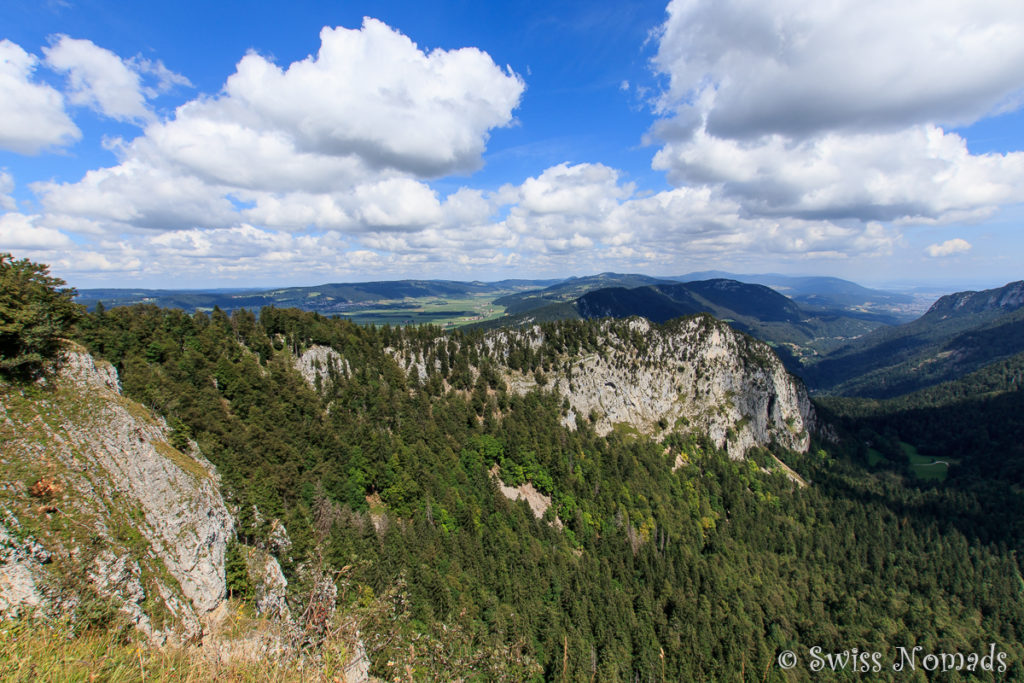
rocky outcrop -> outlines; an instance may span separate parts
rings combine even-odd
[[[49,598],[47,590],[66,582],[69,567],[78,568],[80,582],[102,596],[109,596],[144,631],[161,640],[174,632],[183,638],[195,635],[200,627],[198,617],[217,606],[225,595],[224,556],[234,523],[220,495],[218,476],[192,443],[183,451],[171,446],[168,426],[144,407],[122,396],[115,369],[78,350],[66,353],[60,374],[45,386],[0,386],[0,439],[5,443],[0,464],[9,475],[0,491],[0,506],[16,521],[22,538],[29,534],[62,568],[60,577],[37,554],[34,559],[15,549],[1,556],[4,573],[17,577],[22,595],[12,603],[53,610],[68,602]],[[37,591],[27,591],[26,572],[33,578]],[[7,592],[5,613],[15,610]],[[11,538],[10,522],[0,538]]]
[[[253,602],[257,614],[287,620],[291,618],[290,610],[286,601],[287,581],[276,558],[264,549],[255,547],[244,548],[247,573],[254,591]]]
[[[494,465],[490,471],[491,475],[496,482],[501,494],[510,501],[525,500],[535,518],[542,519],[552,504],[551,497],[540,492],[529,481],[514,487],[506,485],[500,478],[500,469],[498,465]],[[562,521],[556,515],[552,521],[552,525],[560,529],[563,525]]]
[[[352,644],[352,652],[349,660],[344,667],[344,680],[348,683],[366,683],[371,680],[370,673],[370,661],[366,651],[365,646],[361,639],[356,638]]]
[[[787,372],[768,345],[740,333],[708,316],[695,316],[657,327],[642,318],[603,322],[597,351],[563,356],[545,380],[545,386],[567,398],[573,418],[567,417],[567,424],[574,425],[580,419],[591,419],[598,434],[607,434],[619,425],[657,436],[671,429],[693,430],[705,434],[734,458],[742,458],[751,446],[767,446],[774,442],[801,453],[809,448],[809,434],[816,426],[816,416],[804,386]],[[508,372],[509,389],[522,394],[537,387],[536,375]],[[525,331],[539,344],[544,337],[541,327]]]
[[[329,346],[313,345],[294,359],[294,366],[310,386],[316,388],[325,387],[332,374],[343,376],[351,375],[351,367],[347,360]]]
[[[42,593],[43,565],[50,561],[52,555],[32,537],[24,537],[21,532],[21,525],[8,511],[4,510],[6,519],[0,522],[0,615],[16,617],[25,610],[33,610],[42,606],[46,600]]]
[[[561,422],[572,430],[583,420],[591,420],[597,432],[603,435],[620,426],[659,437],[674,429],[704,434],[735,458],[742,458],[750,447],[777,444],[802,453],[809,448],[811,432],[819,426],[804,384],[789,374],[769,346],[708,315],[697,315],[656,326],[642,317],[598,322],[597,343],[585,351],[565,351],[551,359],[545,350],[545,370],[540,374],[512,369],[508,356],[511,346],[538,351],[546,342],[542,326],[496,331],[483,336],[481,350],[500,366],[507,388],[520,395],[538,389],[560,393],[570,405]],[[422,349],[386,349],[413,382],[425,383],[429,369],[439,370],[438,348],[450,356],[465,340],[441,338],[426,345],[429,360]],[[310,386],[324,383],[331,372],[345,372],[345,360],[330,347],[313,346],[294,361]],[[479,377],[479,367],[469,366],[472,383]]]
[[[283,557],[288,554],[292,547],[292,542],[283,523],[278,519],[274,518],[271,522],[270,527],[265,544],[267,550],[278,556]]]

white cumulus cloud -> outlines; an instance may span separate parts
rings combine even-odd
[[[1018,103],[1024,87],[1024,40],[1024,5],[1017,0],[966,2],[959,0],[835,0],[828,2],[806,2],[802,0],[673,0],[668,7],[669,18],[663,27],[655,63],[671,80],[661,104],[666,108],[690,109],[703,116],[709,133],[718,137],[747,138],[774,133],[800,137],[820,131],[898,129],[924,121],[949,125],[965,124]]]
[[[426,177],[477,169],[491,128],[508,125],[525,87],[520,77],[497,67],[487,54],[474,48],[423,52],[412,40],[377,20],[367,18],[361,29],[323,28],[319,53],[283,69],[254,52],[245,56],[225,85],[226,96],[258,117],[264,128],[285,131],[300,150],[339,156],[356,155],[372,168],[391,168]]]
[[[673,183],[721,185],[724,192],[740,201],[747,210],[760,215],[784,215],[872,220],[929,219],[989,210],[1000,204],[1024,200],[1024,153],[972,155],[961,137],[929,124],[893,133],[827,133],[798,141],[776,134],[748,141],[714,137],[702,129],[688,140],[668,142],[654,157],[653,167],[666,171]]]
[[[111,250],[104,252],[86,249],[64,252],[52,261],[54,268],[65,274],[86,275],[91,275],[103,273],[128,273],[139,274],[144,268],[149,271],[149,264],[144,264],[142,260],[132,254],[130,249],[125,249],[118,252]]]
[[[954,238],[941,243],[929,245],[925,250],[928,255],[933,258],[945,257],[968,252],[973,247],[970,243],[961,238]]]
[[[190,85],[188,79],[167,69],[162,63],[141,59],[123,60],[111,51],[96,45],[90,40],[72,38],[66,35],[55,36],[53,44],[43,49],[46,64],[56,71],[67,74],[69,99],[73,104],[89,107],[113,119],[124,121],[147,122],[155,118],[146,101],[176,85]],[[145,85],[142,78],[147,74],[157,79],[155,86]]]
[[[441,201],[422,179],[478,167],[491,129],[509,124],[525,85],[517,75],[495,65],[488,55],[474,48],[422,51],[407,37],[376,20],[366,19],[361,29],[324,28],[319,53],[283,68],[254,52],[243,57],[217,97],[196,99],[179,107],[172,119],[152,122],[138,139],[114,145],[122,161],[115,167],[93,170],[77,183],[38,183],[34,186],[49,212],[110,221],[111,228],[222,228],[234,223],[255,222],[286,229],[412,230],[443,220]],[[82,63],[84,59],[57,60],[64,50],[87,53],[128,80],[132,72],[116,55],[98,55],[90,44],[63,38],[47,54],[55,64]],[[116,110],[141,116],[141,95]],[[82,79],[93,86],[100,79]]]
[[[660,36],[655,68],[669,77],[669,85],[657,103],[663,118],[652,127],[651,138],[663,143],[652,163],[676,185],[708,185],[737,200],[750,215],[869,221],[936,222],[986,215],[1002,204],[1024,201],[1024,153],[971,155],[963,138],[948,129],[1020,106],[1024,86],[1024,4],[1011,0],[970,3],[953,0],[909,0],[900,3],[855,0],[809,3],[798,0],[672,0]]]
[[[0,214],[0,251],[10,252],[17,249],[45,250],[72,246],[72,241],[68,236],[58,230],[38,224],[39,216],[11,212]]]
[[[587,254],[593,262],[626,260],[642,266],[698,258],[745,257],[773,257],[834,259],[890,253],[899,240],[898,232],[875,221],[835,221],[784,215],[771,216],[751,214],[738,200],[709,185],[681,187],[646,196],[637,194],[632,184],[621,181],[619,171],[600,164],[559,164],[517,186],[505,186],[499,193],[500,201],[510,207],[502,225],[509,230],[514,245],[522,252],[543,255]]]
[[[111,116],[146,123],[143,133],[133,140],[114,139],[107,147],[119,157],[118,165],[90,170],[77,182],[38,182],[31,185],[45,210],[44,224],[90,236],[95,272],[144,263],[148,274],[196,272],[227,277],[271,275],[288,264],[302,264],[304,271],[340,273],[351,267],[376,265],[393,270],[449,262],[457,250],[472,264],[507,258],[503,251],[514,238],[508,228],[491,220],[499,203],[491,194],[465,187],[443,197],[424,181],[479,168],[491,129],[509,125],[525,86],[521,78],[476,48],[422,50],[407,37],[376,20],[366,19],[360,29],[324,28],[318,53],[283,67],[254,52],[244,55],[218,95],[199,97],[177,108],[172,117],[157,120],[146,101],[156,93],[184,81],[157,62],[123,59],[90,43],[61,36],[47,52],[49,65],[68,73],[73,98]],[[147,78],[160,81],[147,88]]]
[[[588,246],[596,239],[611,237],[612,227],[607,218],[619,207],[620,202],[634,193],[634,186],[630,183],[619,183],[619,171],[602,164],[583,163],[574,165],[563,163],[547,169],[537,176],[528,178],[518,187],[505,186],[500,193],[504,202],[511,205],[504,223],[512,232],[522,236],[524,246],[529,250],[563,252]]]
[[[118,166],[89,171],[78,183],[36,183],[32,187],[42,198],[44,207],[52,214],[89,219],[105,223],[112,233],[134,228],[162,230],[193,226],[222,227],[230,224],[235,218],[235,208],[224,188],[209,184],[195,177],[177,173],[172,167],[151,165],[137,159],[130,159]]]
[[[5,39],[0,41],[0,148],[23,154],[34,154],[46,148],[64,146],[80,139],[82,133],[65,112],[64,99],[60,92],[48,85],[33,80],[33,74],[38,65],[38,59],[11,41]]]
[[[113,52],[95,45],[92,41],[72,38],[61,34],[54,44],[43,49],[47,65],[59,72],[66,73],[68,80],[68,98],[73,104],[91,107],[109,117],[124,121],[149,119],[152,115],[146,105],[146,99],[141,90],[141,80],[138,73],[133,70]]]

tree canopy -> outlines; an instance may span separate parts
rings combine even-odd
[[[404,657],[423,657],[429,641],[459,647],[474,663],[491,653],[505,665],[519,654],[541,673],[476,671],[463,680],[642,681],[788,681],[774,661],[780,650],[841,652],[853,644],[892,654],[898,646],[942,653],[993,642],[1010,654],[1005,680],[1022,680],[1024,616],[1018,555],[1024,544],[1016,487],[994,488],[989,478],[951,476],[947,482],[924,482],[859,465],[857,437],[813,446],[809,454],[752,449],[745,461],[732,460],[707,437],[679,423],[662,441],[622,428],[600,436],[586,417],[566,427],[567,403],[547,387],[524,392],[509,390],[512,376],[566,374],[566,354],[610,352],[597,321],[544,323],[542,343],[525,334],[444,331],[436,327],[372,327],[292,309],[196,313],[140,305],[84,315],[74,338],[117,367],[126,394],[164,415],[178,439],[192,440],[217,467],[226,500],[237,512],[238,543],[268,546],[273,520],[282,522],[293,545],[277,554],[295,600],[306,584],[301,567],[319,565],[353,583],[339,590],[340,610],[354,610],[374,596],[401,595],[401,616],[361,630],[374,675],[390,680],[405,671]],[[539,520],[524,501],[508,501],[495,479],[508,487],[529,484],[551,502]],[[232,591],[247,596],[236,551],[228,558]],[[618,338],[642,351],[649,341],[623,323]],[[457,678],[447,662],[421,674],[423,680]],[[776,464],[778,457],[813,484],[797,487]],[[312,355],[303,377],[298,360],[315,346],[329,346],[332,354]],[[972,674],[968,680],[998,680],[997,675]]]
[[[15,378],[36,377],[46,366],[47,361],[54,359],[60,350],[62,334],[80,317],[82,307],[72,302],[77,290],[64,287],[66,281],[49,275],[49,267],[26,259],[16,260],[10,253],[0,253],[0,374]]]

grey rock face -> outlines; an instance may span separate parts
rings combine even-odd
[[[60,374],[50,388],[32,399],[8,386],[0,396],[0,434],[5,442],[3,464],[52,484],[42,505],[34,492],[13,484],[6,487],[7,505],[13,515],[32,520],[42,530],[62,528],[47,521],[56,515],[75,522],[67,528],[83,530],[83,539],[68,531],[38,537],[47,550],[69,558],[68,566],[84,566],[89,579],[100,594],[115,596],[142,629],[159,637],[159,628],[151,627],[140,606],[147,596],[162,602],[174,621],[165,627],[189,635],[198,628],[197,616],[214,608],[225,596],[224,556],[235,525],[219,493],[218,477],[212,465],[193,448],[186,454],[170,446],[167,425],[142,406],[122,397],[115,369],[80,351],[67,352]],[[27,586],[24,572],[10,567],[31,566],[4,558],[5,571],[20,576],[20,586]],[[97,538],[100,546],[81,551],[91,537]],[[33,576],[42,577],[37,561]]]
[[[275,518],[272,522],[268,534],[266,545],[269,551],[279,556],[285,556],[292,549],[292,542],[283,523],[278,519]]]
[[[353,645],[353,652],[351,658],[344,668],[345,680],[348,683],[366,683],[371,680],[369,675],[370,661],[367,655],[364,644],[361,639],[356,639]]]
[[[260,548],[246,548],[246,566],[249,579],[255,590],[255,606],[257,614],[287,620],[291,618],[290,611],[286,601],[287,580],[284,576],[279,563],[270,553]]]
[[[0,617],[17,617],[23,610],[44,607],[48,601],[41,589],[40,583],[42,578],[41,565],[50,561],[50,553],[32,537],[20,538],[0,521]],[[20,525],[5,509],[4,521],[17,531]]]
[[[77,443],[90,443],[93,447],[82,453],[95,466],[105,471],[115,490],[139,506],[144,516],[139,528],[200,614],[213,609],[225,595],[224,558],[227,542],[233,534],[233,521],[219,493],[219,483],[213,466],[200,455],[180,453],[167,442],[168,430],[163,421],[155,418],[147,420],[132,412],[124,399],[109,386],[108,375],[91,376],[74,380],[102,397],[101,381],[105,386],[107,401],[103,415],[108,427],[98,434],[93,426],[67,425],[70,434]],[[93,360],[85,354],[68,354],[79,359],[68,364],[86,366]]]
[[[111,364],[103,362],[97,364],[91,355],[87,353],[73,351],[64,354],[61,361],[60,374],[63,379],[71,382],[84,389],[98,391],[108,391],[121,395],[121,384],[116,370]]]
[[[767,345],[737,332],[726,324],[701,315],[658,330],[642,317],[622,322],[605,322],[602,329],[601,352],[562,357],[560,368],[549,376],[547,385],[568,399],[575,420],[593,417],[596,431],[607,435],[618,423],[652,435],[677,427],[707,434],[719,447],[725,447],[731,458],[742,458],[751,446],[766,446],[775,441],[791,450],[806,452],[817,421],[804,385],[788,374],[782,364]],[[538,386],[533,375],[510,372],[508,378],[510,389],[521,394]],[[642,352],[626,335],[641,336],[645,342]],[[537,327],[524,333],[542,341],[541,328]]]
[[[295,358],[294,365],[299,372],[310,386],[316,387],[318,383],[325,387],[332,372],[345,377],[351,373],[351,369],[347,359],[342,358],[340,354],[327,346],[313,345],[301,355]]]
[[[810,446],[810,433],[821,428],[803,383],[789,374],[770,347],[709,316],[696,316],[656,327],[642,318],[602,322],[596,352],[564,353],[554,359],[541,387],[535,374],[504,368],[504,378],[510,392],[523,394],[536,389],[557,392],[566,398],[570,407],[561,422],[572,430],[581,420],[592,419],[598,434],[606,434],[620,424],[657,437],[675,428],[705,434],[733,458],[743,458],[748,448],[776,443],[802,453]],[[314,346],[296,360],[296,366],[313,387],[318,376],[323,382],[328,365],[344,366],[343,359],[328,347]],[[539,325],[528,328],[491,332],[481,341],[492,352],[506,347],[514,336],[534,350],[544,344],[544,331]],[[411,381],[424,382],[427,376],[423,358],[406,349],[388,349],[389,353],[408,373]],[[470,366],[474,381],[480,369]],[[447,344],[456,343],[443,338],[434,342]]]
[[[13,618],[17,618],[23,610],[30,610],[40,607],[45,603],[45,599],[40,590],[37,572],[31,564],[22,560],[15,559],[3,561],[0,565],[0,616]]]

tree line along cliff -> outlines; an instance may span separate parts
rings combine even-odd
[[[777,376],[770,349],[705,316],[650,329],[639,321],[570,321],[515,332],[444,334],[437,328],[364,327],[293,310],[265,309],[258,317],[244,311],[191,315],[144,306],[108,311],[83,319],[76,336],[120,369],[126,392],[159,411],[182,438],[193,439],[219,469],[226,497],[238,513],[238,537],[253,544],[269,533],[268,519],[283,519],[294,545],[280,560],[289,577],[316,551],[333,567],[353,567],[359,582],[375,593],[401,582],[417,624],[468,623],[481,647],[522,648],[548,677],[632,678],[634,674],[729,678],[769,663],[780,646],[821,641],[839,646],[858,632],[888,643],[927,635],[936,643],[975,639],[1020,622],[1011,597],[1018,570],[1011,555],[979,544],[971,529],[952,527],[936,509],[964,506],[963,491],[919,491],[887,478],[864,478],[837,456],[842,444],[813,443],[815,418],[797,383]],[[631,391],[660,373],[707,389],[720,403],[662,421],[626,411]],[[731,410],[750,399],[739,390],[764,393],[757,410],[779,417],[741,459],[730,458],[729,446],[759,415],[732,415]],[[531,485],[553,502],[543,518],[500,494],[494,465],[507,486]],[[810,487],[797,487],[778,465],[776,456],[813,481]],[[951,611],[951,630],[936,631],[935,610]],[[692,344],[679,344],[674,361],[659,354],[690,333]],[[598,371],[617,386],[583,386]],[[718,418],[729,424],[717,440],[709,430]]]

